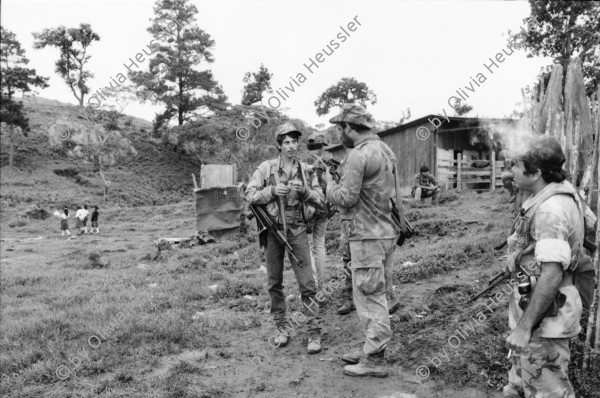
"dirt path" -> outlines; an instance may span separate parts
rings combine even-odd
[[[233,330],[223,336],[223,348],[202,351],[202,358],[192,363],[201,368],[200,383],[203,397],[284,397],[288,396],[301,397],[453,397],[461,398],[502,397],[502,393],[486,388],[483,380],[480,388],[454,388],[429,380],[424,381],[416,375],[414,361],[399,360],[389,363],[390,376],[384,379],[370,378],[354,378],[343,375],[343,363],[340,358],[345,352],[362,346],[364,338],[356,312],[343,316],[337,315],[335,302],[329,301],[322,308],[324,322],[323,351],[315,356],[306,354],[306,334],[302,327],[293,333],[290,344],[284,348],[272,348],[266,340],[275,333],[268,315],[263,311],[258,311],[262,326],[243,332]],[[397,292],[403,297],[404,307],[398,312],[419,307],[426,297],[433,295],[437,289],[463,281],[475,281],[481,273],[481,267],[466,267],[418,282],[397,284]],[[418,211],[431,213],[433,219],[443,219],[450,214],[452,218],[476,221],[461,225],[453,232],[462,232],[465,236],[476,235],[490,219],[490,205],[484,201],[475,203],[466,203],[453,209],[443,208],[426,208]],[[402,336],[395,331],[394,340],[404,340],[411,336]],[[431,243],[422,241],[414,246],[425,248]],[[290,285],[295,289],[294,282],[286,279],[287,293]],[[193,353],[184,353],[185,357],[194,357]],[[164,365],[173,367],[172,360]],[[339,262],[328,266],[340,266]]]

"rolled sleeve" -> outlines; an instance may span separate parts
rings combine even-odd
[[[566,241],[558,239],[545,239],[537,242],[535,249],[535,258],[538,263],[551,262],[560,263],[564,271],[569,267],[571,260],[571,249],[569,243]]]
[[[263,164],[261,164],[254,173],[251,178],[248,184],[247,188],[245,192],[246,200],[251,204],[267,204],[275,199],[271,193],[271,186],[267,185],[264,189],[261,189],[263,184],[264,180],[271,176],[265,177],[266,171],[266,166]]]
[[[338,184],[333,182],[327,186],[326,193],[326,198],[333,204],[347,208],[351,208],[358,202],[363,180],[363,175],[365,168],[365,161],[356,151],[352,151],[349,156],[346,164],[343,176]]]
[[[416,187],[420,186],[420,181],[419,174],[418,174],[414,177],[413,182],[413,187],[417,188]]]
[[[560,263],[565,271],[569,267],[571,260],[571,248],[568,239],[568,224],[566,218],[555,213],[541,212],[535,216],[534,235],[536,241],[535,254],[536,261],[540,263],[549,262],[553,262]]]
[[[434,186],[438,185],[438,183],[435,177],[431,174],[429,174],[429,179],[432,185],[433,184]]]

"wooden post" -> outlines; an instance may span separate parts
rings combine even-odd
[[[598,143],[599,139],[598,134],[600,131],[600,106],[597,106],[596,111],[592,116],[595,120],[593,127],[597,131],[592,130],[592,135],[595,135],[594,147],[593,148],[592,161],[591,176],[589,184],[589,191],[587,201],[588,206],[592,209],[595,209],[597,206],[598,192],[599,188],[597,183],[598,179],[598,157],[599,153],[598,148]],[[600,86],[596,95],[596,100],[592,99],[591,103],[594,104],[600,100]]]
[[[491,153],[491,164],[492,168],[491,175],[491,192],[495,192],[496,174],[496,154],[494,150],[492,150]]]
[[[600,327],[599,323],[600,317],[600,269],[599,260],[600,254],[597,249],[594,259],[595,260],[594,265],[597,278],[597,290],[596,292],[598,300],[596,319],[596,328],[594,349],[595,353],[600,354]],[[600,102],[598,105],[596,123],[596,150],[600,153],[600,123]],[[599,189],[600,181],[600,161],[599,161],[596,175],[596,179],[592,183],[594,189]],[[596,237],[596,245],[600,245],[600,228],[597,228]],[[600,216],[600,196],[597,201],[596,214]],[[600,101],[600,89],[599,87],[597,99]]]
[[[458,162],[457,171],[457,192],[461,192],[462,190],[462,179],[461,175],[462,171],[462,155],[463,154],[459,153],[457,155],[457,164]]]

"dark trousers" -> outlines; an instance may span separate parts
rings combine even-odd
[[[306,318],[309,333],[320,333],[321,328],[318,302],[315,298],[316,294],[316,284],[312,274],[310,251],[307,233],[303,232],[295,237],[288,231],[287,239],[297,259],[303,262],[301,268],[290,258],[302,298],[302,312]],[[283,279],[285,246],[280,243],[270,231],[268,230],[266,250],[265,248],[268,291],[271,303],[271,308],[270,312],[273,316],[277,326],[285,327],[289,325],[286,316],[286,303],[283,291]]]

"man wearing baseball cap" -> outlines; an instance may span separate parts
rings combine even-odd
[[[262,162],[252,176],[245,191],[246,199],[250,204],[265,205],[269,215],[282,231],[293,250],[293,254],[302,264],[298,264],[289,256],[298,283],[303,304],[302,311],[306,317],[309,334],[307,350],[311,354],[321,352],[321,329],[318,303],[315,299],[316,287],[311,268],[311,260],[307,232],[307,222],[314,212],[314,206],[320,206],[324,199],[316,176],[310,178],[307,171],[308,165],[296,159],[299,138],[302,134],[292,123],[284,123],[277,128],[275,135],[280,157]],[[289,340],[289,330],[293,328],[287,318],[285,297],[283,293],[283,277],[285,246],[278,241],[272,232],[268,230],[265,251],[268,285],[271,307],[270,312],[273,316],[278,332],[273,345],[280,347],[287,345]]]
[[[344,367],[344,374],[351,376],[365,376],[386,377],[388,374],[384,355],[386,347],[392,336],[389,319],[387,293],[392,287],[392,261],[397,239],[400,233],[400,227],[393,219],[390,199],[396,198],[394,172],[396,157],[389,147],[370,131],[374,126],[373,120],[363,107],[355,105],[345,105],[340,113],[329,121],[336,124],[345,147],[352,148],[346,155],[340,166],[341,170],[339,183],[334,182],[328,172],[323,175],[327,184],[326,199],[339,207],[343,234],[349,243],[351,262],[353,299],[366,336],[362,352],[357,352],[344,355],[342,359],[348,363],[355,363]]]

